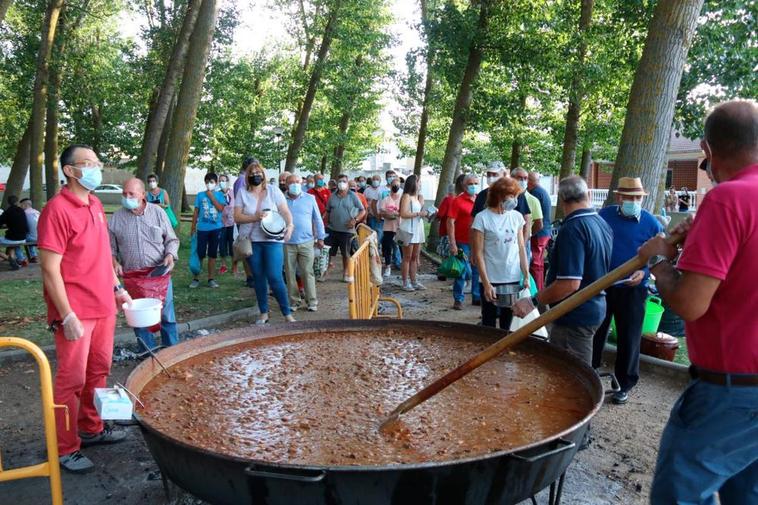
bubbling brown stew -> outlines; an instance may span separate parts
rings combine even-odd
[[[593,405],[589,394],[580,381],[557,359],[518,348],[488,363],[402,417],[398,429],[379,431],[378,426],[384,416],[410,395],[486,347],[487,343],[476,339],[441,337],[394,330],[367,333],[327,332],[252,341],[195,356],[170,367],[172,379],[161,373],[148,383],[139,396],[146,407],[138,409],[140,416],[161,432],[179,441],[226,455],[269,462],[309,465],[381,465],[444,461],[473,457],[534,443],[568,429],[588,414]]]

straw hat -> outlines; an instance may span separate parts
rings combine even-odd
[[[649,194],[645,192],[640,178],[636,177],[635,178],[629,177],[622,177],[619,179],[618,188],[614,192],[617,194],[632,196],[646,196]]]

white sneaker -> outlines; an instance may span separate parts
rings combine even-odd
[[[409,282],[408,282],[406,283],[405,283],[402,289],[405,291],[410,292],[416,291],[413,285]]]
[[[391,276],[391,267],[389,266],[387,266],[384,271],[383,277],[388,278]]]
[[[425,286],[418,282],[417,282],[412,285],[415,290],[426,290],[427,288]]]
[[[464,286],[464,293],[467,294],[471,294],[472,291],[471,282],[467,280]]]

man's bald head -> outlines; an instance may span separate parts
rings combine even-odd
[[[713,154],[723,158],[740,157],[747,155],[758,156],[758,104],[752,100],[734,100],[717,105],[710,113],[705,121],[704,138]]]
[[[300,184],[302,183],[302,179],[300,175],[294,174],[290,174],[286,179],[286,184],[289,185],[294,183],[295,184]]]
[[[145,189],[145,185],[143,181],[138,178],[134,177],[125,181],[123,185],[123,189],[125,193],[128,192],[137,193],[141,192],[144,198]]]
[[[540,181],[540,174],[537,172],[533,171],[528,173],[528,189],[531,190],[538,186]]]
[[[281,184],[285,184],[289,176],[293,174],[289,173],[291,172],[285,171],[279,175],[279,183]]]

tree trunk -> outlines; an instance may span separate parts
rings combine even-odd
[[[169,141],[170,127],[164,127],[161,136],[158,149],[158,155],[154,169],[154,173],[158,176],[159,179],[162,178]],[[174,94],[169,111],[169,113],[166,119],[165,125],[171,125],[173,122],[173,118],[177,100],[177,95]]]
[[[61,81],[61,72],[60,63],[53,66],[51,72],[46,115],[46,126],[44,150],[45,156],[45,168],[46,196],[47,200],[51,199],[59,190],[59,182],[60,178],[58,162],[58,108],[59,92]]]
[[[144,181],[149,173],[156,170],[156,161],[159,151],[159,146],[164,128],[168,124],[170,129],[170,123],[166,121],[176,92],[177,80],[182,73],[187,59],[187,53],[190,42],[190,38],[197,23],[198,14],[202,0],[190,0],[187,5],[186,13],[169,62],[154,108],[151,107],[144,133],[142,149],[137,164],[137,176]]]
[[[173,119],[162,181],[163,187],[168,192],[173,210],[177,213],[181,212],[182,194],[193,128],[202,91],[206,68],[218,13],[218,0],[203,0],[199,10],[196,23],[190,39],[183,75]]]
[[[41,208],[43,203],[42,184],[42,167],[47,91],[49,76],[49,62],[58,21],[63,5],[63,0],[50,0],[47,6],[46,12],[41,31],[41,41],[37,57],[35,82],[34,87],[31,120],[30,149],[29,166],[32,204],[36,208]]]
[[[657,204],[657,197],[664,194],[661,172],[665,170],[667,149],[674,111],[675,101],[688,51],[696,30],[698,17],[704,0],[660,0],[656,6],[648,32],[642,56],[635,73],[619,148],[612,177],[611,188],[617,187],[619,179],[626,176],[639,177],[649,195],[644,202],[644,207],[651,211],[661,206]],[[611,191],[605,205],[613,203],[613,195]]]
[[[512,170],[520,166],[520,157],[523,144],[520,137],[527,100],[527,94],[522,92],[519,99],[520,106],[518,115],[517,116],[517,132],[513,141],[512,142],[509,166],[511,170]]]
[[[192,208],[189,201],[189,198],[186,191],[186,187],[183,186],[181,196],[181,213],[188,213],[192,211]],[[172,209],[174,206],[172,202]]]
[[[7,200],[8,196],[13,195],[19,196],[22,192],[25,179],[28,172],[30,151],[31,125],[31,121],[29,121],[21,139],[19,140],[5,189],[0,207],[6,209]]]
[[[336,0],[325,27],[323,36],[311,74],[305,97],[296,120],[292,135],[292,141],[288,148],[285,165],[285,171],[294,172],[296,167],[298,156],[304,142],[306,132],[308,127],[309,117],[318,87],[320,83],[321,75],[327,59],[337,22],[341,3],[341,0]]]
[[[325,174],[326,170],[327,162],[327,155],[325,154],[321,157],[319,173],[324,174]]]
[[[587,35],[591,22],[594,0],[581,0],[581,11],[579,23],[579,41],[578,56],[569,94],[569,104],[566,116],[566,124],[564,136],[562,157],[559,180],[574,174],[575,161],[581,105],[583,98],[583,85],[585,60],[587,49]]]
[[[331,178],[336,179],[338,175],[340,175],[342,171],[342,164],[345,148],[345,139],[351,116],[351,111],[345,111],[341,116],[339,124],[338,143],[334,150],[334,159],[332,163]]]
[[[12,3],[12,0],[0,0],[0,26],[1,26],[7,12],[9,8]]]
[[[514,139],[512,143],[510,159],[509,166],[511,170],[515,169],[515,168],[519,167],[522,144],[519,139]]]
[[[591,150],[589,145],[585,144],[582,151],[581,162],[581,172],[580,174],[583,179],[589,183],[589,180],[591,176],[592,160],[592,155]]]
[[[482,0],[480,9],[477,32],[469,48],[468,58],[463,77],[458,90],[446,147],[442,165],[439,183],[434,205],[439,206],[446,194],[448,185],[452,183],[455,170],[461,158],[462,142],[465,131],[473,96],[473,87],[478,76],[483,57],[482,40],[486,33],[489,20],[490,0]]]
[[[100,108],[95,102],[90,103],[92,117],[93,137],[92,148],[99,158],[102,152],[103,123]]]
[[[428,125],[429,113],[428,107],[432,89],[433,81],[431,73],[432,69],[431,62],[427,59],[427,71],[421,117],[414,163],[414,174],[420,177],[423,162]]]

